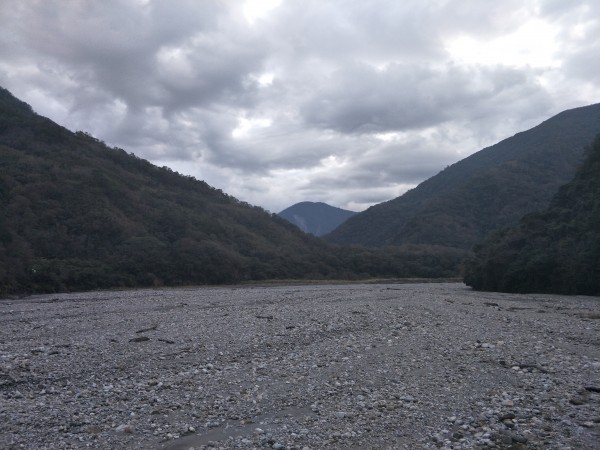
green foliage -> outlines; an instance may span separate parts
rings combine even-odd
[[[328,279],[374,277],[417,277],[456,276],[458,264],[465,252],[422,246],[375,250],[335,247],[302,232],[282,218],[229,196],[203,182],[154,165],[118,148],[109,148],[101,141],[83,132],[73,133],[33,113],[30,107],[2,89],[0,95],[0,295],[28,292],[48,292],[119,287],[233,283],[249,280],[284,279]]]
[[[589,150],[586,161],[576,174],[573,180],[560,188],[546,211],[524,216],[517,227],[505,229],[492,235],[482,244],[476,247],[474,257],[466,263],[465,283],[475,289],[514,292],[541,292],[600,295],[600,135]]]
[[[560,186],[570,180],[582,161],[584,148],[600,130],[600,104],[563,112],[532,129],[478,152],[444,170],[398,198],[372,207],[350,218],[325,238],[330,242],[342,244],[358,244],[377,247],[389,245],[424,244],[469,249],[493,230],[516,224],[524,214],[544,209]]]

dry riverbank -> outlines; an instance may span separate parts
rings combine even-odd
[[[0,448],[130,448],[145,449],[234,448],[317,449],[326,448],[598,448],[600,429],[600,298],[477,293],[458,283],[206,288],[50,295],[0,301]]]

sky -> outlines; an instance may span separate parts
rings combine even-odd
[[[277,212],[299,201],[320,201],[356,212],[398,196],[448,166],[485,147],[530,128],[563,110],[600,102],[600,1],[594,0],[58,0],[0,0],[0,85],[31,105],[35,111],[72,130],[81,130],[157,164],[197,178],[241,200]]]

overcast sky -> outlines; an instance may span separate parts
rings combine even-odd
[[[0,0],[0,84],[43,115],[72,130],[84,130],[112,146],[119,146],[152,162],[194,176],[242,200],[276,212],[299,201],[319,201],[357,211],[399,195],[444,168],[478,150],[531,127],[565,109],[600,102],[600,0],[249,0]]]

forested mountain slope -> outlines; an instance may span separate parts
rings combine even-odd
[[[289,207],[277,214],[295,225],[303,231],[317,236],[321,236],[330,232],[349,218],[357,213],[355,212],[331,206],[325,203],[319,202],[300,202]]]
[[[107,147],[103,142],[82,132],[74,133],[37,114],[28,106],[0,87],[0,296],[13,293],[79,290],[125,286],[138,286],[231,283],[245,280],[323,278],[352,278],[374,276],[455,276],[462,253],[449,251],[434,259],[428,248],[414,248],[375,252],[362,249],[334,248],[315,237],[305,234],[282,218],[242,202],[196,179],[178,174],[165,167],[160,168],[121,149]]]
[[[560,188],[546,211],[527,215],[522,218],[518,226],[496,232],[475,249],[475,256],[467,265],[465,283],[475,289],[511,292],[542,292],[568,294],[600,295],[600,135],[589,150],[588,157],[571,182]]]
[[[600,132],[600,103],[562,112],[537,126],[482,150],[448,167],[435,176],[425,181],[414,189],[395,199],[372,207],[356,215],[325,237],[329,242],[375,246],[411,244],[430,244],[468,249],[481,240],[492,230],[515,224],[524,214],[545,208],[560,186],[571,179],[582,160],[584,147]]]
[[[1,285],[5,291],[20,286],[29,286],[35,289],[88,288],[121,285],[136,285],[233,282],[241,279],[291,277],[303,275],[304,270],[329,259],[322,242],[300,232],[284,220],[241,202],[198,180],[180,175],[167,168],[159,168],[120,149],[109,148],[95,138],[80,132],[75,134],[32,112],[29,107],[2,89],[0,96],[0,266]]]

